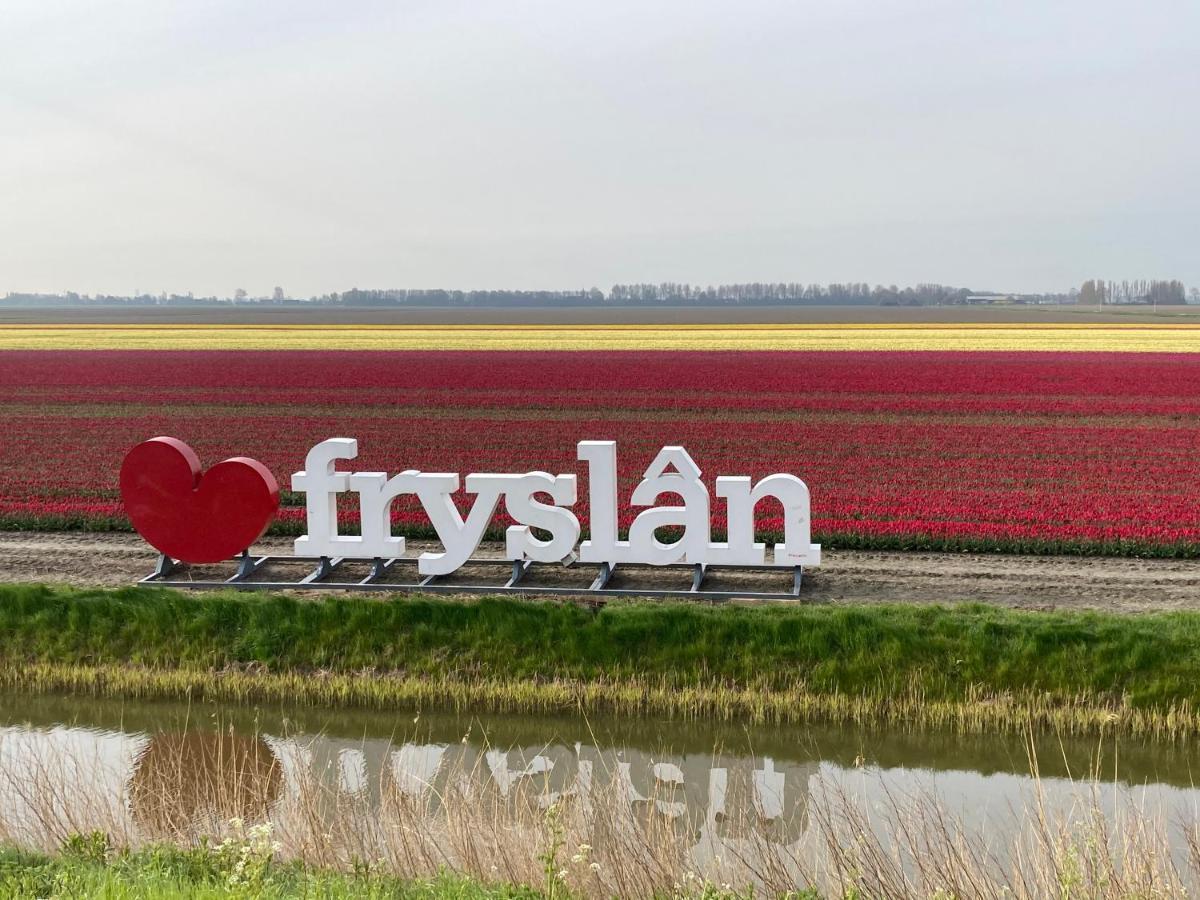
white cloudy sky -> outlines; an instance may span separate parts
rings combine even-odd
[[[903,0],[569,1],[565,0],[319,0],[127,0],[5,0],[0,6],[0,290],[267,292],[277,283],[299,296],[357,286],[567,288],[627,281],[933,281],[1004,290],[1059,289],[1089,278],[1175,277],[1200,285],[1200,4],[1193,0]]]

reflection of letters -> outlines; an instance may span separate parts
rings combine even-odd
[[[385,740],[346,741],[323,737],[268,739],[266,743],[278,759],[285,790],[295,792],[307,773],[288,771],[299,765],[308,768],[307,775],[341,793],[377,802],[390,785],[406,797],[441,801],[447,790],[447,780],[463,798],[482,799],[489,794],[539,810],[571,797],[587,810],[602,793],[615,788],[626,803],[635,823],[643,820],[646,811],[686,833],[721,839],[742,835],[752,826],[779,843],[793,843],[805,830],[809,780],[818,771],[815,762],[786,763],[770,758],[735,758],[697,752],[663,757],[635,749],[600,749],[582,744],[550,744],[504,750],[465,743],[394,745]]]
[[[391,774],[396,787],[404,794],[411,797],[421,797],[431,790],[436,776],[442,765],[446,749],[446,745],[428,745],[422,746],[406,744],[391,755]]]
[[[105,809],[124,817],[143,834],[172,836],[191,828],[216,828],[236,816],[249,824],[269,820],[283,833],[299,834],[307,827],[350,809],[385,827],[396,810],[430,817],[431,834],[445,826],[447,813],[473,802],[489,809],[522,808],[535,812],[534,823],[549,805],[560,803],[598,836],[626,842],[629,829],[670,829],[693,845],[716,849],[755,834],[773,844],[794,845],[806,828],[810,779],[817,775],[818,763],[696,753],[662,755],[638,749],[599,748],[583,743],[532,744],[500,750],[468,741],[395,743],[386,739],[350,739],[319,735],[253,735],[214,730],[128,735],[73,728],[36,731],[0,729],[0,754],[13,776],[35,779],[48,760],[63,760],[63,798],[79,797],[84,810]],[[39,821],[21,812],[20,796],[7,794],[8,825]]]

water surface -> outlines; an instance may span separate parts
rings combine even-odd
[[[210,782],[224,777],[238,800],[231,810],[249,819],[270,815],[279,819],[307,779],[367,809],[382,807],[385,795],[432,799],[468,782],[474,798],[527,796],[541,810],[568,798],[585,800],[603,788],[614,789],[629,807],[678,826],[699,857],[717,856],[734,823],[756,822],[775,845],[797,847],[812,828],[814,798],[832,785],[874,816],[901,797],[936,796],[962,827],[975,830],[1002,854],[1021,811],[1039,798],[1059,812],[1090,803],[1110,817],[1129,805],[1161,821],[1173,851],[1183,855],[1182,830],[1200,808],[1192,777],[1200,758],[1193,744],[1038,736],[1032,750],[1028,737],[816,726],[691,722],[634,718],[377,711],[99,700],[91,697],[0,695],[0,824],[10,840],[36,831],[50,780],[60,818],[83,823],[101,807],[113,828],[148,836],[230,811],[228,797],[217,811]],[[47,760],[56,760],[53,778],[47,779]]]

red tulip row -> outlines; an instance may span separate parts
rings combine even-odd
[[[149,352],[57,351],[0,354],[0,525],[119,527],[123,520],[115,478],[126,449],[149,436],[167,433],[189,442],[207,465],[230,455],[256,456],[275,472],[285,490],[311,444],[330,436],[353,436],[360,442],[357,470],[526,471],[581,472],[574,446],[581,439],[617,439],[624,497],[663,444],[684,444],[708,477],[792,472],[809,483],[817,539],[840,545],[1142,552],[1200,555],[1200,357],[1187,355],[999,353],[593,353]],[[398,525],[417,531],[426,520],[415,502],[401,498],[393,512]],[[283,530],[302,529],[303,508],[289,505],[281,515]],[[764,503],[758,524],[766,532],[780,528],[779,510]],[[585,489],[578,509],[586,523]]]

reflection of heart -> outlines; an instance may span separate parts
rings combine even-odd
[[[124,507],[134,527],[149,544],[174,559],[194,563],[218,562],[239,554],[262,536],[279,507],[279,490],[275,478],[265,466],[252,459],[237,457],[218,463],[202,474],[199,459],[187,444],[171,437],[155,437],[132,448],[123,461],[120,473],[120,488]]]

